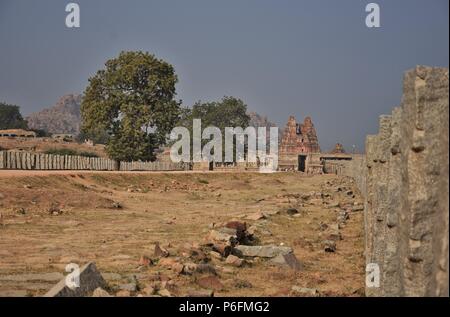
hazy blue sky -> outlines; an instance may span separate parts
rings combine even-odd
[[[393,1],[333,0],[221,0],[180,0],[142,1],[84,0],[74,1],[81,7],[81,29],[69,29],[65,27],[65,5],[71,1],[55,0],[26,1],[20,0],[0,0],[0,100],[20,105],[24,115],[54,104],[64,94],[82,92],[87,84],[87,79],[102,66],[106,60],[115,56],[122,50],[143,50],[151,52],[173,64],[179,77],[178,96],[186,106],[198,100],[216,100],[227,94],[244,99],[250,109],[266,116],[282,127],[291,113],[301,120],[307,115],[311,116],[316,127],[322,149],[327,151],[335,142],[341,142],[349,151],[354,143],[361,149],[366,135],[377,131],[378,115],[391,112],[392,107],[400,103],[403,72],[419,64],[448,67],[449,53],[449,2],[445,0],[397,0]],[[365,25],[365,5],[370,2],[377,2],[381,8],[381,29],[368,29]]]

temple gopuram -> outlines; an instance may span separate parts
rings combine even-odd
[[[312,160],[312,154],[316,153],[320,153],[320,148],[315,128],[310,117],[306,117],[302,123],[297,123],[294,116],[290,116],[284,130],[282,139],[279,148],[279,169],[284,170],[296,170],[309,173],[318,173],[322,168],[319,161],[314,163]]]

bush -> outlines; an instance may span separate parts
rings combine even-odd
[[[55,148],[53,149],[49,149],[44,152],[45,154],[62,155],[72,155],[70,156],[78,155],[78,154],[75,150],[62,148],[63,149],[59,149]]]
[[[57,148],[53,148],[55,149],[49,149],[45,151],[45,154],[62,155],[78,156],[89,157],[98,157],[98,155],[96,153],[84,151],[78,152],[76,150],[63,148],[59,149]]]
[[[99,157],[96,153],[92,152],[84,151],[78,153],[79,156],[90,157]]]

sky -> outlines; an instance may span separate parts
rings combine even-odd
[[[150,52],[172,64],[178,76],[177,97],[188,107],[198,100],[213,101],[228,95],[241,98],[250,110],[266,116],[280,127],[284,127],[290,114],[300,121],[310,115],[316,128],[322,151],[330,150],[337,142],[342,143],[349,152],[354,144],[357,151],[363,151],[365,135],[377,133],[379,115],[388,113],[401,102],[403,73],[417,65],[449,67],[449,0],[401,0],[389,1],[339,0],[130,0],[75,0],[81,11],[80,28],[67,28],[65,6],[72,1],[58,0],[0,0],[0,101],[19,105],[24,115],[52,106],[63,94],[83,92],[90,76],[103,67],[106,60],[115,57],[123,50],[141,50]],[[366,16],[365,7],[369,2],[376,2],[380,7],[381,28],[368,28],[365,23]]]

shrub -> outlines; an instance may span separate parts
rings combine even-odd
[[[84,151],[78,152],[76,150],[63,148],[52,148],[54,149],[49,149],[45,151],[45,154],[64,155],[76,156],[93,157],[98,157],[98,155],[96,153]]]
[[[79,156],[90,157],[99,157],[96,153],[92,152],[84,151],[78,153]]]
[[[74,155],[78,155],[78,154],[75,150],[62,148],[61,149],[55,148],[51,149],[49,149],[44,152],[45,154],[62,155],[69,155],[73,156]]]

